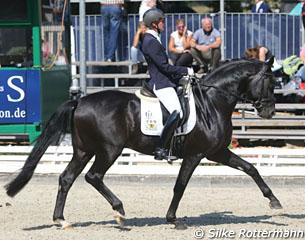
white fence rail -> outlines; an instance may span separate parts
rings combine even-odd
[[[274,148],[241,148],[232,150],[237,154],[255,165],[262,176],[305,176],[305,148],[294,149]],[[158,175],[177,175],[181,164],[181,160],[175,161],[171,166],[165,161],[155,161],[152,156],[144,155],[129,149],[124,149],[123,153],[109,170],[108,174],[121,174]],[[60,147],[51,146],[45,153],[35,171],[37,173],[61,173],[72,158],[73,151],[71,146],[58,146]],[[0,173],[10,173],[18,171],[22,166],[33,146],[0,146]],[[203,159],[195,171],[193,175],[245,175],[241,171],[235,170],[226,166],[220,165],[210,161]],[[91,161],[86,167],[83,172],[87,172],[93,161]]]

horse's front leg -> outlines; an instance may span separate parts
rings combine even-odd
[[[256,183],[262,192],[264,197],[268,198],[270,201],[269,206],[273,209],[281,209],[282,207],[280,201],[276,198],[267,184],[266,184],[257,170],[251,163],[249,163],[228,149],[225,149],[220,151],[216,154],[212,156],[208,156],[208,159],[216,162],[220,162],[223,164],[242,171],[252,177],[252,178]]]
[[[192,174],[202,158],[202,154],[198,155],[192,157],[184,158],[174,187],[174,195],[167,213],[166,218],[168,223],[173,223],[177,229],[185,229],[186,227],[184,224],[179,222],[176,217],[176,212],[179,204],[184,192],[187,185],[192,175]]]

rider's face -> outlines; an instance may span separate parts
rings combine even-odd
[[[158,23],[158,28],[160,32],[164,31],[165,27],[165,19],[161,19]]]

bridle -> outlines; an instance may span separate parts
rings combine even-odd
[[[253,81],[258,82],[262,80],[263,78],[261,86],[261,94],[259,98],[255,101],[252,101],[253,106],[259,111],[265,105],[270,102],[270,99],[267,98],[268,92],[268,83],[269,83],[264,76],[273,76],[272,73],[267,73],[268,68],[269,67],[265,65],[263,68],[257,75]]]
[[[239,100],[243,102],[250,103],[259,111],[266,103],[270,102],[271,101],[267,98],[268,88],[268,84],[267,80],[264,76],[273,76],[272,73],[267,73],[268,69],[268,65],[265,65],[262,70],[258,73],[252,81],[257,82],[263,81],[261,85],[261,94],[259,98],[258,99],[254,101],[246,97],[240,96],[234,93],[229,92],[229,93],[224,91],[218,87],[213,85],[210,85],[203,83],[200,82],[201,79],[196,76],[191,77],[192,85],[197,87],[199,90],[201,101],[202,102],[204,101],[202,93],[202,87],[210,88],[214,88],[215,89],[221,94],[227,97],[232,96]]]

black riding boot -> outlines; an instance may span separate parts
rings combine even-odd
[[[157,160],[162,160],[167,158],[169,154],[169,149],[171,141],[172,138],[175,130],[177,128],[178,122],[180,118],[179,113],[176,111],[174,111],[169,117],[167,120],[165,125],[162,131],[160,138],[159,146],[155,149],[154,156],[155,154],[154,158]]]

